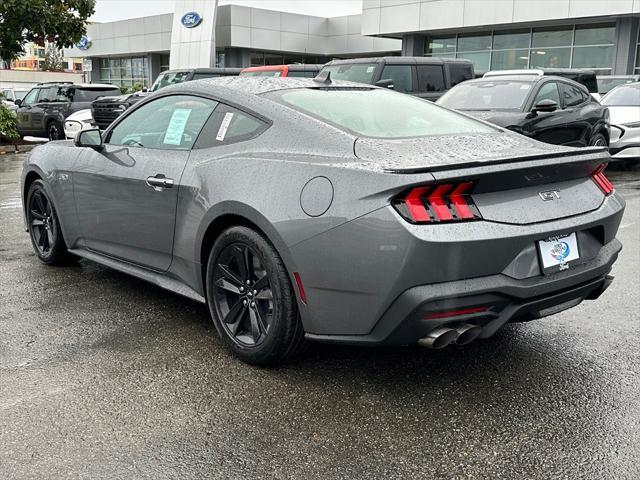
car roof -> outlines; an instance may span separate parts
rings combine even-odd
[[[268,92],[299,88],[346,88],[351,87],[355,89],[373,89],[378,87],[345,81],[332,81],[328,83],[322,83],[309,78],[295,77],[283,77],[238,76],[240,77],[221,77],[196,80],[168,86],[164,88],[159,92],[173,92],[192,93],[203,92],[210,93],[214,89],[232,94],[247,94],[260,95]]]
[[[472,83],[493,82],[497,82],[516,81],[526,83],[536,83],[543,80],[547,80],[551,77],[547,76],[542,76],[526,74],[511,74],[507,75],[499,75],[486,77],[482,77],[465,81],[464,83]],[[560,78],[558,77],[552,77],[555,78]]]
[[[239,73],[243,68],[230,68],[232,67],[225,68],[219,67],[213,68],[199,67],[197,68],[181,68],[163,71],[161,74],[173,73],[184,72],[203,73],[207,74],[226,73]]]
[[[270,65],[247,67],[243,68],[241,72],[264,71],[276,71],[288,69],[290,71],[313,71],[320,70],[325,64],[297,64],[292,64]]]
[[[372,63],[401,64],[431,64],[442,65],[446,63],[450,63],[467,64],[472,65],[472,61],[465,59],[459,59],[440,57],[423,57],[401,56],[384,56],[382,57],[356,58],[352,59],[334,60],[326,64],[326,66],[336,65]]]
[[[36,85],[34,88],[43,88],[58,87],[63,86],[80,88],[85,89],[118,89],[117,85],[109,84],[101,84],[97,83],[93,84],[87,83],[56,82],[47,82]]]
[[[587,95],[589,92],[586,86],[576,81],[566,77],[549,75],[540,76],[534,75],[495,75],[497,76],[483,77],[466,81],[461,84],[473,83],[494,82],[516,81],[524,83],[530,83],[535,84],[540,82],[555,81],[559,81],[573,85],[581,88]]]

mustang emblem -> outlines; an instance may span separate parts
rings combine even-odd
[[[556,199],[560,199],[559,190],[552,190],[548,191],[544,191],[540,192],[539,193],[540,198],[544,201],[551,201]]]

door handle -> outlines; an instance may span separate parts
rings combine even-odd
[[[160,191],[164,188],[172,188],[174,184],[174,180],[166,177],[162,174],[156,174],[158,175],[148,177],[146,180],[147,185],[153,187],[156,191]]]

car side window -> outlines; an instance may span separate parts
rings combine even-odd
[[[560,106],[560,98],[556,82],[547,82],[542,85],[537,94],[533,103],[534,106],[543,100],[551,100],[555,102]]]
[[[443,67],[439,65],[417,65],[418,86],[419,92],[440,92],[445,90],[444,73]]]
[[[393,80],[393,90],[400,92],[413,92],[412,71],[412,65],[386,65],[383,70],[380,80]]]
[[[578,105],[584,102],[587,99],[583,95],[582,91],[580,87],[562,82],[561,84],[562,98],[563,98],[565,107],[570,107]]]
[[[40,89],[35,88],[37,89],[35,89],[30,90],[26,96],[25,96],[23,100],[22,105],[31,105],[35,103],[36,103],[38,94]]]
[[[203,129],[194,148],[198,149],[230,144],[248,140],[257,136],[269,127],[269,124],[249,114],[227,105],[221,103],[213,112]]]
[[[450,82],[452,87],[467,80],[473,79],[473,73],[470,66],[467,64],[450,63],[449,66]]]
[[[55,101],[57,95],[58,87],[46,87],[48,88],[43,88],[40,90],[40,94],[38,98],[38,102],[41,103],[47,102],[51,102]]]
[[[207,121],[217,105],[216,101],[200,97],[185,95],[173,95],[159,98],[143,105],[130,113],[109,132],[106,144],[117,145],[143,147],[164,150],[187,150],[192,148],[203,126]]]
[[[57,90],[56,95],[53,101],[60,102],[69,102],[72,96],[71,89],[68,87],[59,87]]]
[[[10,90],[3,90],[2,94],[6,100],[14,100],[13,92]]]

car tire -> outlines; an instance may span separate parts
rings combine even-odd
[[[267,365],[280,363],[300,353],[305,345],[304,332],[299,315],[295,294],[288,274],[281,258],[269,241],[256,231],[243,226],[234,226],[222,232],[213,245],[208,259],[206,273],[206,291],[210,313],[219,334],[226,347],[243,362],[256,365]]]
[[[42,180],[35,180],[30,187],[26,199],[26,212],[27,226],[34,250],[38,258],[47,265],[65,265],[77,261],[77,257],[69,253],[61,231],[60,223],[54,205],[46,191]]]
[[[589,144],[590,146],[594,146],[609,147],[609,144],[605,136],[601,133],[595,133],[597,134],[593,135]]]
[[[47,134],[50,141],[61,140],[65,138],[63,127],[58,121],[54,120],[48,123],[47,130]]]

